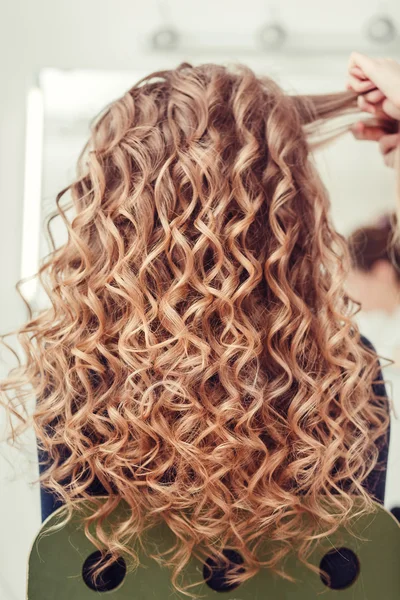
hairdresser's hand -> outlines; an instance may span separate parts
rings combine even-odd
[[[353,126],[352,131],[356,139],[378,141],[386,166],[394,167],[395,154],[394,150],[400,145],[399,125],[400,115],[400,66],[396,61],[389,59],[374,59],[358,53],[353,53],[350,58],[349,65],[348,83],[347,87],[359,93],[358,102],[360,109],[374,115],[378,120],[372,123],[360,122]]]
[[[388,134],[386,129],[378,125],[374,126],[369,125],[365,122],[359,122],[351,128],[353,134],[356,139],[363,140],[367,140],[379,142],[379,148],[385,164],[390,167],[395,167],[395,154],[394,150],[400,145],[400,133]]]
[[[375,59],[359,53],[355,52],[351,54],[348,67],[348,78],[347,87],[353,90],[359,94],[359,105],[361,109],[374,115],[380,117],[385,116],[396,120],[400,120],[400,64],[391,59]]]

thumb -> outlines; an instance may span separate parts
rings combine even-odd
[[[376,61],[372,58],[366,55],[357,52],[353,52],[350,56],[348,68],[351,69],[355,67],[359,67],[362,71],[365,77],[376,83],[373,78],[376,71]]]

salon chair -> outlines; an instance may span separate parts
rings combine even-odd
[[[355,519],[351,534],[343,528],[327,539],[323,539],[312,555],[311,562],[324,573],[314,572],[300,563],[293,554],[287,560],[285,569],[296,581],[288,581],[265,569],[249,580],[233,589],[228,586],[221,570],[216,569],[210,558],[204,564],[193,558],[185,570],[185,581],[197,582],[203,577],[210,579],[194,589],[195,593],[208,600],[400,600],[400,528],[398,522],[383,508],[377,505],[375,514],[361,516]],[[135,571],[127,572],[125,561],[120,559],[94,583],[90,568],[98,559],[100,553],[85,536],[79,516],[75,514],[67,524],[50,531],[51,527],[60,523],[61,508],[46,520],[34,542],[29,559],[27,600],[102,600],[181,600],[187,600],[188,596],[176,592],[170,583],[170,571],[145,555],[141,556],[141,566]],[[147,549],[168,547],[172,535],[164,524],[146,533],[145,544]],[[240,554],[228,549],[225,553],[230,561],[240,563]],[[108,525],[112,526],[112,520],[119,518],[127,506],[121,505],[109,519]]]

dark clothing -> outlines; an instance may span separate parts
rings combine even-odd
[[[386,476],[386,471],[388,458],[389,442],[389,430],[386,435],[378,442],[380,451],[378,463],[376,467],[367,478],[364,483],[365,488],[375,500],[383,504],[385,496]],[[41,495],[42,520],[44,520],[63,504],[50,492],[42,487]],[[378,376],[373,386],[373,395],[387,399],[386,389],[382,381],[382,374],[380,370]],[[107,492],[99,481],[95,480],[87,489],[88,494],[95,496],[107,495]],[[40,472],[43,472],[47,467],[43,464],[46,460],[45,454],[39,450],[39,458]],[[362,344],[371,350],[375,351],[371,343],[366,338],[361,337]]]
[[[41,498],[41,511],[42,521],[46,520],[52,513],[63,505],[63,502],[57,498],[52,492],[42,486],[40,490]],[[87,493],[93,496],[106,496],[107,492],[99,481],[95,480],[87,489]],[[39,469],[40,473],[45,472],[47,464],[43,464],[47,459],[46,454],[40,450],[38,451],[39,461]]]
[[[389,427],[385,436],[384,436],[378,441],[379,453],[379,458],[376,466],[364,482],[364,487],[377,502],[384,504],[385,497],[386,479],[389,449],[390,435],[390,427]],[[372,386],[374,395],[375,396],[386,399],[388,415],[390,413],[389,404],[381,370],[380,368],[378,375]],[[364,346],[375,352],[375,349],[368,339],[361,335],[361,340]]]

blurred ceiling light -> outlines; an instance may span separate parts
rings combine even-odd
[[[374,16],[368,23],[366,30],[367,36],[370,41],[377,43],[382,43],[384,44],[392,42],[397,36],[397,30],[395,25],[393,21],[389,16],[381,15]]]
[[[179,43],[180,36],[177,30],[171,27],[172,28],[162,28],[154,32],[151,36],[151,44],[154,50],[172,50],[176,49]]]
[[[30,302],[35,298],[37,290],[37,282],[36,278],[28,280],[37,273],[39,266],[40,227],[41,209],[41,181],[43,137],[43,120],[44,116],[42,91],[36,87],[29,90],[27,100],[26,123],[25,162],[23,211],[22,221],[21,279],[29,279],[21,286],[24,297]]]
[[[287,33],[284,27],[278,23],[272,23],[264,26],[259,30],[257,35],[258,41],[260,47],[265,50],[276,49],[282,47],[287,37]]]

